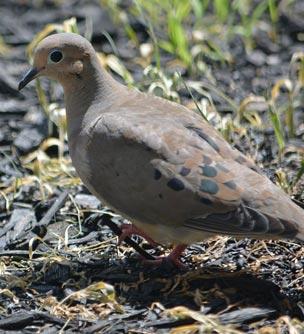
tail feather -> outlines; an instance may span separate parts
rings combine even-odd
[[[275,218],[271,216],[267,215],[268,220],[269,224],[269,229],[268,233],[271,235],[276,235],[281,238],[295,238],[297,235],[299,231],[296,226],[295,223],[279,218]],[[280,226],[279,228],[277,227]]]
[[[279,217],[272,216],[271,214],[263,212],[247,206],[241,205],[238,208],[227,213],[215,213],[211,214],[206,217],[194,217],[188,220],[184,225],[193,229],[212,233],[227,234],[237,236],[245,236],[263,239],[294,238],[300,235],[299,239],[303,238],[303,233],[299,231],[299,226],[293,222]]]

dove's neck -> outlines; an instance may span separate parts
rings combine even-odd
[[[65,100],[67,115],[68,137],[77,136],[85,122],[83,122],[85,116],[87,121],[87,112],[93,110],[93,106],[99,104],[97,109],[98,113],[105,111],[107,105],[111,105],[124,91],[125,87],[113,79],[101,66],[97,56],[94,56],[79,77],[74,76],[73,80],[69,80],[62,82],[64,90]]]

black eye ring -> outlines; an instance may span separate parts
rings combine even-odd
[[[63,57],[63,55],[61,51],[57,50],[53,51],[52,53],[50,53],[49,57],[52,62],[57,63],[61,61]]]

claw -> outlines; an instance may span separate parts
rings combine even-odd
[[[124,241],[126,237],[130,237],[133,235],[138,235],[144,238],[149,244],[153,246],[157,246],[159,244],[156,242],[143,231],[136,227],[135,225],[131,224],[122,224],[121,227],[121,233],[118,239],[118,243],[119,245]]]
[[[180,257],[184,250],[186,249],[187,245],[181,244],[179,245],[177,245],[168,256],[161,256],[159,257],[155,260],[145,260],[143,261],[147,264],[150,264],[154,266],[159,266],[164,262],[170,262],[174,264],[177,268],[181,269],[185,269],[188,267],[183,263],[181,262]]]

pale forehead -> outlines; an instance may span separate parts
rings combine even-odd
[[[54,49],[58,48],[60,49],[71,48],[75,48],[83,52],[88,52],[92,50],[93,49],[90,43],[83,37],[77,34],[69,33],[61,33],[57,34],[51,35],[42,40],[38,45],[36,49],[36,52],[41,52],[39,51]]]

